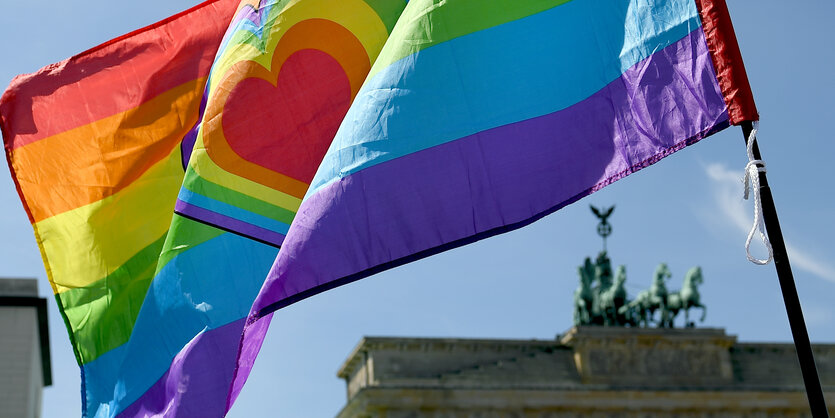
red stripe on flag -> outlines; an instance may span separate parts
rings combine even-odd
[[[33,74],[16,76],[0,99],[0,119],[7,148],[13,149],[39,140],[137,107],[143,103],[177,86],[207,76],[219,44],[238,4],[238,0],[210,0],[164,20],[114,39],[61,62],[47,66]]]
[[[730,122],[735,125],[739,124],[744,121],[759,121],[759,117],[730,16],[725,0],[695,0],[700,15],[705,36],[719,84],[729,111]]]

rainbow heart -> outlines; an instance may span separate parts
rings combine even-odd
[[[203,140],[208,155],[216,165],[232,175],[242,177],[298,198],[302,198],[320,162],[370,67],[370,60],[363,46],[353,34],[337,23],[323,19],[309,19],[294,24],[284,34],[271,54],[269,69],[263,64],[263,59],[242,59],[225,71],[226,75],[217,85],[207,107],[202,126]]]
[[[276,172],[309,184],[317,168],[351,103],[351,85],[345,72],[336,60],[322,51],[306,49],[294,53],[283,63],[275,84],[262,78],[252,77],[241,80],[230,93],[224,107],[222,125],[225,138],[232,150],[242,158]]]

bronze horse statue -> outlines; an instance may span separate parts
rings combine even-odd
[[[623,325],[627,323],[625,316],[619,313],[620,308],[626,304],[627,300],[627,292],[625,288],[626,274],[626,266],[620,265],[617,269],[614,282],[611,286],[600,294],[599,301],[600,314],[603,316],[604,325]]]
[[[606,325],[606,321],[604,309],[601,304],[601,298],[602,294],[608,291],[612,286],[612,269],[610,260],[604,250],[597,257],[593,265],[593,276],[592,287],[593,301],[591,313],[591,324],[596,325]]]
[[[580,281],[580,286],[576,289],[574,297],[575,306],[574,315],[574,321],[575,325],[590,325],[593,315],[594,293],[592,289],[592,284],[595,274],[595,267],[587,256],[583,266],[578,267],[578,274]]]
[[[700,302],[700,295],[697,287],[703,283],[702,270],[697,266],[690,269],[685,276],[682,289],[677,292],[673,292],[668,295],[667,302],[667,308],[669,312],[665,326],[672,328],[674,320],[678,313],[683,310],[685,314],[685,327],[692,326],[689,319],[689,309],[694,308],[702,308],[702,314],[699,322],[704,322],[706,315],[706,307]]]
[[[661,263],[657,267],[653,277],[653,281],[649,289],[640,292],[634,300],[618,309],[618,313],[625,316],[629,322],[640,325],[649,326],[649,322],[654,322],[654,315],[656,310],[660,310],[660,317],[657,323],[662,326],[666,323],[666,319],[668,315],[667,304],[668,291],[666,287],[665,280],[670,279],[672,275],[665,263]]]

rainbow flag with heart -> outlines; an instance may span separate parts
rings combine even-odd
[[[230,409],[251,368],[274,310],[315,294],[419,258],[524,226],[734,123],[758,118],[724,0],[497,0],[493,1],[373,0],[211,0],[195,8],[14,81],[0,99],[0,121],[9,164],[33,227],[82,372],[84,416],[220,416]]]
[[[448,1],[414,0],[409,3],[343,121],[312,182],[253,309],[251,323],[277,309],[314,294],[408,262],[529,224],[732,124],[758,118],[726,7],[723,0],[541,0]]]
[[[83,416],[219,416],[228,411],[246,379],[251,363],[239,367],[236,361],[244,321],[322,157],[406,2],[399,0],[274,0],[252,1],[212,0],[164,21],[112,41],[32,75],[17,77],[0,101],[0,119],[8,159],[35,232],[82,371]],[[262,320],[257,339],[244,349],[253,362],[268,324]]]

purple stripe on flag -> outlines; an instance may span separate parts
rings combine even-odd
[[[264,12],[271,10],[268,8],[264,8],[269,4],[269,0],[260,0],[257,10],[252,6],[248,4],[241,9],[235,17],[229,27],[235,27],[241,20],[246,19],[253,23],[256,26],[263,26],[264,22],[262,20],[264,17]]]
[[[235,374],[236,360],[240,338],[245,319],[240,319],[218,328],[202,332],[189,342],[173,360],[169,369],[152,387],[118,416],[123,417],[150,416],[170,416],[199,417],[222,416],[227,410],[227,401]],[[261,321],[265,326],[253,327],[248,330],[249,356],[257,355],[268,328],[269,318]],[[234,396],[240,389],[239,384]],[[250,360],[247,356],[241,360]]]
[[[719,89],[702,31],[698,30],[640,62],[591,97],[561,111],[482,132],[362,170],[326,186],[303,202],[252,312],[265,313],[327,289],[403,263],[525,225],[727,126],[726,106]]]
[[[237,366],[227,402],[227,409],[231,408],[241,391],[250,373],[262,345],[265,336],[272,318],[272,314],[267,314],[253,323],[248,323],[244,328],[243,332],[240,336]]]
[[[285,236],[279,233],[208,210],[188,203],[178,199],[175,205],[175,212],[187,218],[219,228],[263,243],[269,245],[280,247],[285,237]]]

